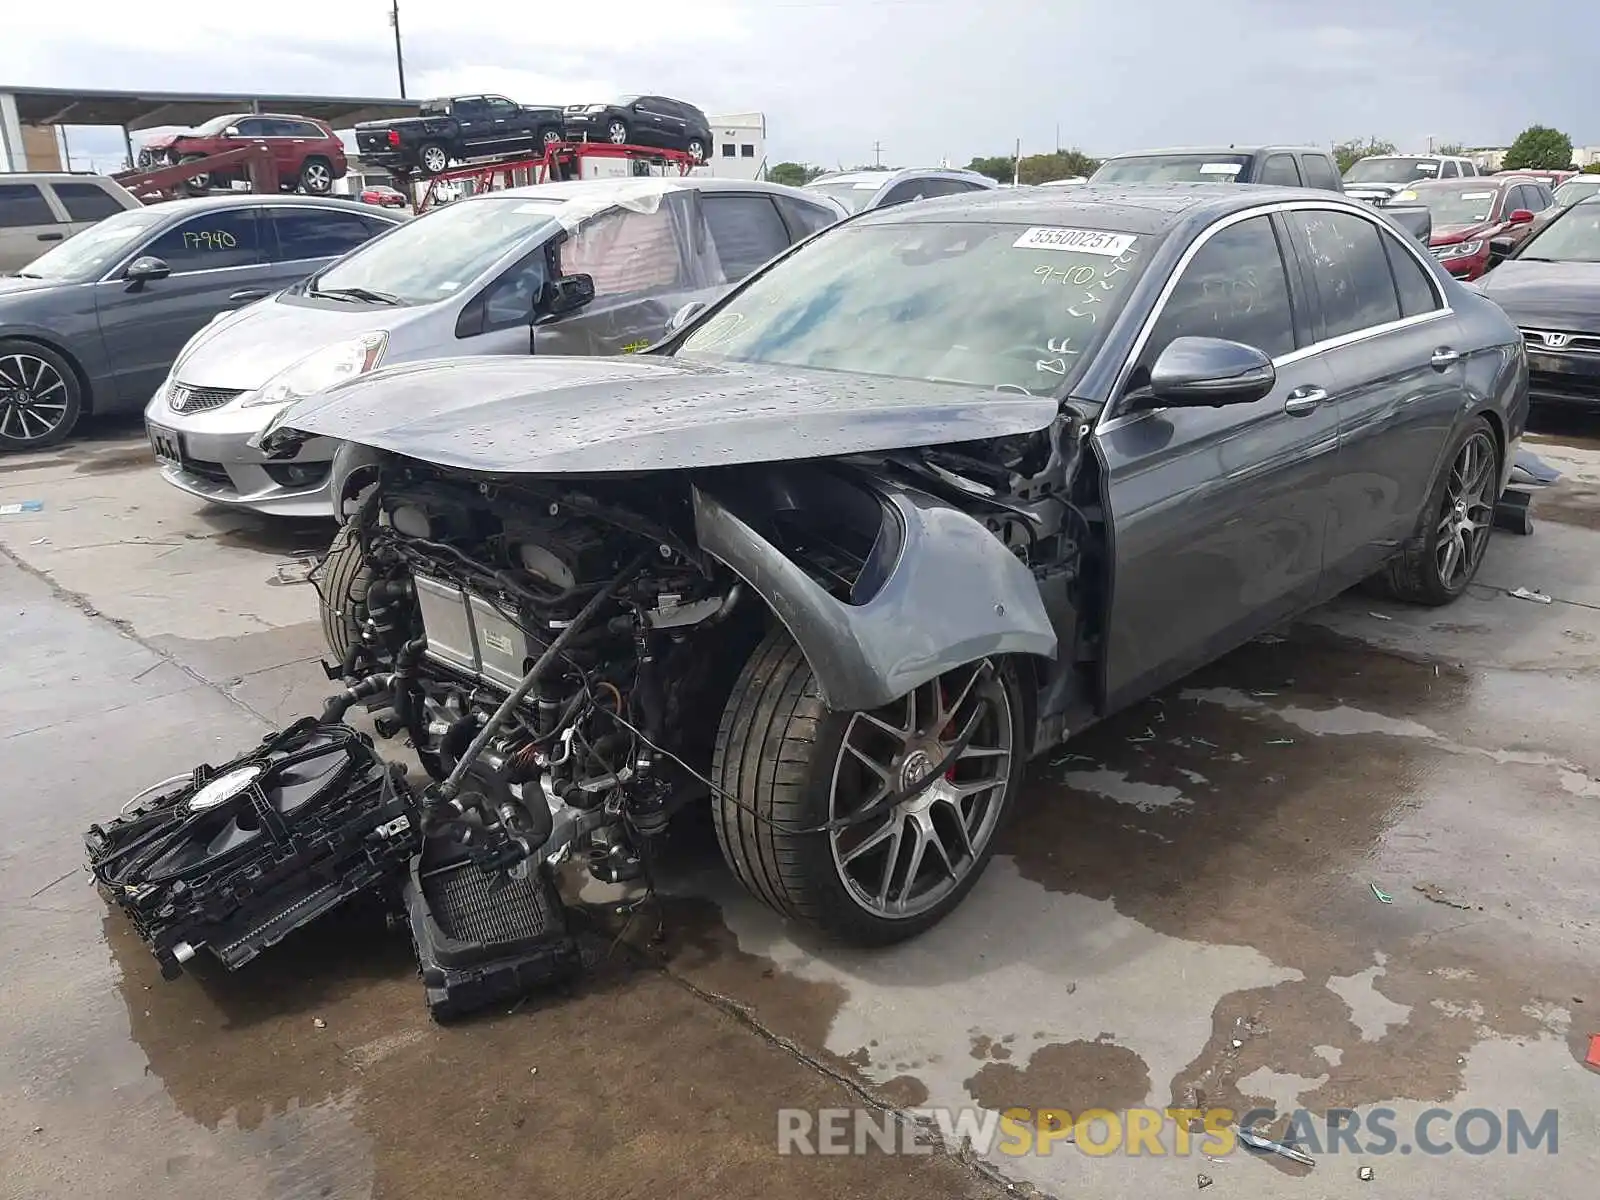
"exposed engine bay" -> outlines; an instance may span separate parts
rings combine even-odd
[[[1095,601],[1098,509],[1072,498],[1083,426],[1070,413],[1048,430],[978,443],[756,466],[597,475],[488,476],[390,454],[375,455],[350,478],[355,510],[313,576],[341,688],[321,712],[276,736],[279,775],[337,747],[366,765],[328,778],[327,798],[302,808],[258,751],[194,777],[90,836],[91,867],[172,973],[203,947],[231,968],[359,889],[392,887],[409,924],[431,1010],[442,1019],[564,977],[581,964],[551,872],[570,858],[605,883],[652,882],[652,845],[685,806],[710,799],[724,853],[743,883],[765,899],[754,838],[788,838],[823,855],[814,877],[847,903],[842,917],[818,923],[864,941],[902,938],[944,915],[980,871],[1025,756],[1048,747],[1084,690],[1076,612]],[[380,738],[405,737],[430,779],[419,788],[383,767],[345,718],[358,706],[369,710]],[[183,842],[184,870],[164,872],[144,849],[168,837]],[[778,810],[774,788],[812,788],[803,820]],[[812,690],[774,699],[769,666],[776,663]],[[248,825],[274,835],[235,854],[229,838]],[[398,836],[383,854],[355,853],[376,830]],[[232,809],[206,817],[220,787]]]
[[[377,709],[380,734],[406,734],[435,783],[424,792],[425,830],[460,842],[482,868],[516,872],[578,852],[599,880],[636,879],[646,868],[647,845],[678,809],[710,795],[713,745],[734,678],[773,616],[736,573],[696,543],[697,510],[708,494],[745,520],[833,600],[852,607],[868,603],[896,566],[904,538],[894,510],[870,481],[888,478],[963,502],[1022,565],[1070,578],[1083,516],[1060,495],[1011,496],[1016,481],[1061,466],[1047,436],[1027,436],[982,446],[874,457],[869,463],[782,464],[758,470],[488,481],[402,458],[387,461],[352,524],[371,577],[358,612],[359,632],[339,668],[349,688],[331,703],[324,719],[336,719],[357,702]]]

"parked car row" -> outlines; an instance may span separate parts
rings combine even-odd
[[[501,95],[450,96],[425,102],[418,117],[360,123],[354,128],[357,145],[362,158],[400,173],[418,171],[427,176],[438,176],[454,163],[477,157],[523,151],[530,153],[562,141],[597,141],[679,151],[702,163],[708,158],[712,141],[709,123],[702,110],[685,102],[657,95],[627,95],[605,102],[560,106],[519,104]]]

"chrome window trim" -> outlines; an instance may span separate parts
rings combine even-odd
[[[1234,213],[1215,221],[1190,243],[1174,267],[1138,333],[1124,363],[1118,373],[1108,401],[1096,426],[1095,434],[1109,432],[1142,417],[1167,410],[1162,407],[1109,416],[1164,309],[1192,261],[1211,238],[1223,230],[1253,218],[1294,211],[1328,211],[1355,216],[1372,225],[1404,248],[1422,268],[1439,306],[1430,311],[1319,341],[1272,359],[1275,369],[1319,354],[1398,330],[1453,315],[1454,310],[1432,270],[1433,265],[1414,239],[1376,218],[1373,211],[1354,203],[1317,199],[1272,202]]]

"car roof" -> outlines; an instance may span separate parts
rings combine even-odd
[[[355,212],[392,220],[393,216],[372,205],[337,197],[321,197],[293,194],[271,195],[240,192],[224,195],[175,199],[145,206],[160,213],[178,215],[235,208],[264,206],[275,207],[313,207]]]
[[[561,181],[479,193],[465,199],[476,200],[497,197],[515,197],[596,203],[612,198],[658,195],[684,190],[758,192],[802,197],[810,203],[818,203],[824,198],[805,194],[802,189],[763,181],[707,176],[639,176],[623,178]]]
[[[811,184],[825,184],[878,182],[884,186],[910,178],[923,178],[934,177],[979,180],[990,186],[997,186],[996,181],[977,172],[959,168],[939,167],[910,167],[882,171],[868,170],[835,172],[822,175],[811,181]]]
[[[1489,176],[1468,176],[1446,179],[1431,179],[1415,181],[1404,185],[1409,190],[1445,190],[1468,186],[1482,188],[1504,189],[1518,184],[1543,182],[1532,178],[1518,175],[1491,175]]]
[[[91,180],[98,180],[116,184],[113,177],[92,172],[0,172],[0,183],[33,182],[81,182]]]
[[[1328,154],[1327,150],[1317,146],[1278,144],[1246,144],[1224,146],[1208,145],[1171,147],[1124,152],[1113,155],[1107,160],[1168,155],[1251,155],[1268,151]]]
[[[1284,201],[1307,200],[1367,213],[1372,209],[1331,190],[1214,183],[1088,184],[1069,189],[1030,187],[991,190],[921,200],[914,204],[869,211],[849,220],[853,226],[960,220],[987,220],[999,223],[1077,227],[1149,235],[1162,234],[1189,218],[1206,223],[1235,212]]]

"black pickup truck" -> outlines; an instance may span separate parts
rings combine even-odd
[[[499,95],[464,95],[425,101],[419,117],[359,123],[354,130],[359,153],[364,160],[403,173],[416,169],[431,177],[444,172],[453,161],[526,150],[535,153],[547,145],[562,140],[563,111],[559,106],[524,106]]]

